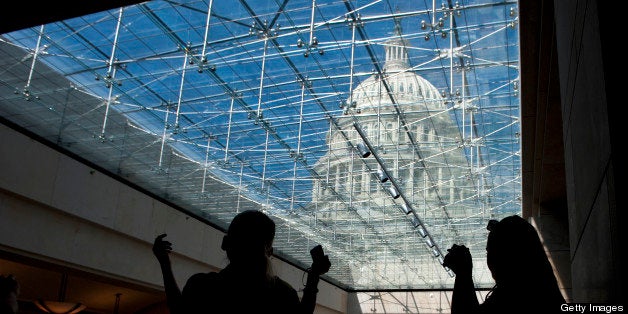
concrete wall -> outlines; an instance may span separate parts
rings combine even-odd
[[[583,1],[554,1],[554,6],[562,108],[566,179],[569,221],[570,255],[571,261],[573,302],[621,302],[621,270],[618,262],[622,249],[619,244],[619,238],[615,236],[619,225],[614,197],[615,193],[609,124],[609,103],[607,97],[599,22],[598,2],[593,0]]]
[[[224,252],[220,249],[223,233],[188,215],[124,184],[119,181],[3,125],[0,125],[0,164],[2,168],[0,179],[0,249],[68,266],[149,287],[162,289],[162,280],[160,270],[151,250],[152,242],[156,235],[166,232],[174,247],[173,261],[175,276],[181,286],[192,273],[213,271],[225,266],[227,261]],[[346,292],[321,280],[319,288],[317,313],[346,313]],[[275,258],[274,268],[278,275],[298,289],[302,286],[303,271]]]

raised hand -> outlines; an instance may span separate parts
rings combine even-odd
[[[161,234],[155,238],[152,249],[153,253],[156,257],[160,263],[168,263],[170,262],[168,254],[172,251],[172,245],[169,241],[163,240],[168,234]]]
[[[313,274],[317,275],[321,275],[327,273],[331,267],[331,263],[327,254],[326,256],[323,251],[321,246],[318,246],[311,250],[311,253],[313,261],[311,268]]]
[[[449,268],[453,271],[458,275],[471,274],[472,268],[472,258],[469,250],[466,246],[462,245],[458,245],[454,244],[448,251],[444,259],[443,265]]]

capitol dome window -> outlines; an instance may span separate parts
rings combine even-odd
[[[398,172],[398,177],[400,182],[402,182],[405,187],[409,187],[408,183],[410,182],[408,175],[408,169],[399,169]]]
[[[377,192],[378,190],[379,185],[379,181],[375,179],[371,176],[369,178],[369,192],[372,194]]]
[[[362,187],[364,170],[363,167],[359,167],[361,168],[357,170],[357,173],[354,168],[354,172],[356,173],[355,180],[352,186],[353,190],[353,193],[360,194],[362,193]]]
[[[422,141],[424,142],[428,142],[429,140],[429,134],[430,130],[428,126],[424,126],[422,133]]]
[[[347,181],[347,178],[348,174],[346,165],[342,164],[338,166],[338,180],[340,188],[343,188]]]

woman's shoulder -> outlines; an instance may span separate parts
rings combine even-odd
[[[219,273],[213,272],[207,273],[197,273],[190,276],[185,285],[184,289],[188,289],[207,288],[212,286],[216,283],[220,281],[220,277]]]
[[[295,288],[287,282],[280,278],[276,276],[275,276],[273,281],[273,285],[275,290],[283,292],[283,293],[297,295],[297,292]]]
[[[213,280],[218,279],[219,275],[219,273],[215,272],[209,272],[207,273],[197,273],[192,275],[188,280],[189,281],[198,281]]]
[[[289,283],[277,276],[275,276],[273,281],[274,281],[275,286],[290,290],[295,290]]]

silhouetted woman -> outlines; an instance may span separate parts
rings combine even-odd
[[[190,276],[182,291],[180,291],[173,275],[168,254],[172,249],[171,244],[163,239],[166,235],[162,234],[155,239],[153,251],[161,265],[168,304],[171,314],[216,313],[284,313],[288,314],[303,313],[313,313],[316,301],[317,287],[320,275],[328,271],[330,266],[329,260],[326,255],[323,260],[313,262],[301,300],[299,300],[296,289],[272,273],[270,257],[273,251],[272,245],[275,234],[275,224],[265,213],[250,210],[240,213],[234,217],[222,242],[222,249],[226,251],[229,263],[221,272],[199,273]]]
[[[454,244],[445,258],[444,265],[452,269],[456,274],[452,300],[452,314],[474,313],[556,313],[561,312],[560,307],[565,301],[561,294],[554,274],[539,237],[534,227],[521,217],[515,215],[504,218],[500,221],[490,220],[488,227],[489,233],[486,247],[487,253],[487,265],[496,284],[489,293],[484,302],[480,305],[475,294],[474,284],[472,278],[472,262],[469,250],[463,245],[459,246]]]

